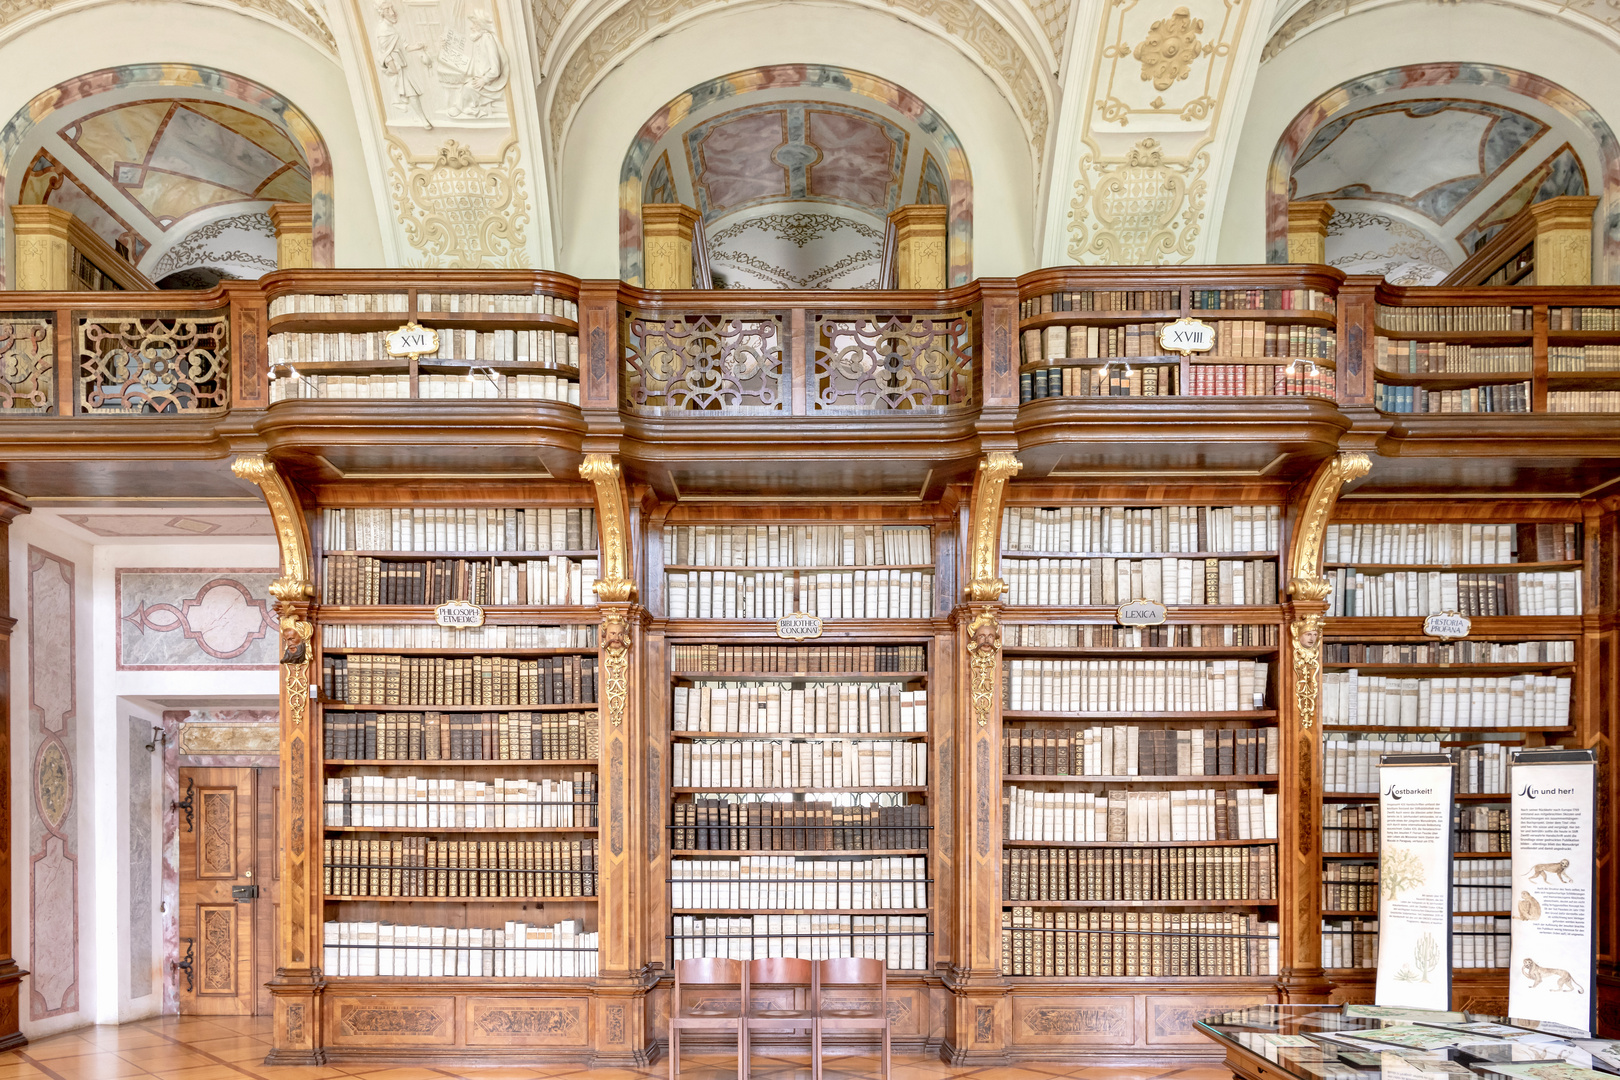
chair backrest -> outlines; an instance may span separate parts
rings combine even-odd
[[[793,985],[812,986],[815,976],[815,966],[810,960],[791,958],[765,958],[750,961],[748,967],[748,980],[751,987],[763,985]]]
[[[740,960],[717,958],[692,958],[675,962],[675,979],[676,987],[700,985],[744,985],[744,964]]]
[[[871,985],[886,990],[886,963],[879,959],[842,957],[821,960],[818,964],[817,976],[821,987],[839,985]]]

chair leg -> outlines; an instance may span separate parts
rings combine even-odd
[[[679,1029],[672,1023],[669,1029],[668,1045],[669,1059],[669,1080],[678,1080],[679,1068]]]
[[[886,1022],[882,1030],[881,1073],[881,1080],[890,1080],[891,1058],[891,1034],[890,1027]]]
[[[811,1024],[811,1080],[821,1080],[822,1070],[822,1031],[819,1019],[812,1019]]]

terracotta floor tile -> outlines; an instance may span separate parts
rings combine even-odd
[[[168,1043],[149,1047],[141,1047],[117,1051],[118,1055],[125,1060],[139,1065],[149,1070],[186,1068],[220,1063],[212,1057],[195,1051],[183,1044]]]
[[[51,1037],[37,1042],[31,1042],[24,1048],[27,1058],[38,1061],[77,1056],[102,1052],[102,1048],[74,1034]]]
[[[1102,1066],[1078,1069],[1069,1075],[1087,1080],[1152,1080],[1178,1071],[1173,1067],[1157,1066],[1129,1067]],[[1223,1074],[1229,1079],[1230,1073]]]
[[[1166,1075],[1177,1080],[1231,1080],[1232,1075],[1230,1070],[1213,1066],[1196,1066],[1167,1072]]]
[[[208,1065],[171,1071],[165,1070],[158,1074],[165,1080],[242,1080],[246,1073],[232,1065]]]
[[[115,1053],[103,1052],[71,1057],[52,1058],[47,1064],[50,1070],[59,1074],[67,1080],[117,1080],[121,1078],[147,1075],[149,1071],[146,1067],[124,1059]]]
[[[443,1071],[433,1068],[424,1068],[412,1066],[395,1066],[354,1074],[368,1080],[445,1080],[446,1076],[455,1076],[454,1071]],[[274,1073],[266,1073],[268,1077]]]
[[[33,1080],[50,1075],[37,1066],[20,1060],[15,1062],[0,1063],[0,1080]]]

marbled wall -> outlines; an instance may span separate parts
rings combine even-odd
[[[276,569],[227,569],[198,571],[181,568],[125,568],[116,571],[118,670],[186,670],[275,668],[277,629],[268,589],[279,573]]]
[[[73,563],[31,545],[28,549],[29,746],[32,752],[30,827],[30,882],[29,1015],[34,1021],[73,1012],[79,1008],[78,817],[76,812],[77,726],[75,631],[76,582]]]
[[[156,970],[153,945],[154,773],[154,754],[146,748],[154,739],[153,725],[144,717],[126,717],[128,785],[128,854],[129,996],[133,999],[149,997],[154,991]]]

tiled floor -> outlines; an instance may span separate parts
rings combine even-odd
[[[0,1054],[0,1080],[342,1080],[349,1077],[376,1080],[661,1080],[667,1077],[667,1063],[662,1060],[646,1070],[586,1069],[579,1065],[485,1068],[423,1067],[371,1063],[305,1067],[272,1067],[261,1064],[269,1048],[269,1018],[166,1017],[124,1025],[87,1028],[31,1043],[19,1050]],[[891,1080],[949,1080],[967,1076],[981,1080],[1231,1080],[1227,1070],[1209,1067],[1175,1069],[1100,1067],[1086,1068],[1034,1062],[1013,1068],[951,1069],[932,1056],[895,1056]],[[681,1080],[735,1080],[735,1057],[683,1055]],[[809,1080],[806,1058],[784,1060],[754,1055],[751,1080]],[[825,1061],[824,1080],[868,1080],[876,1075],[876,1060],[868,1057],[833,1057]]]

